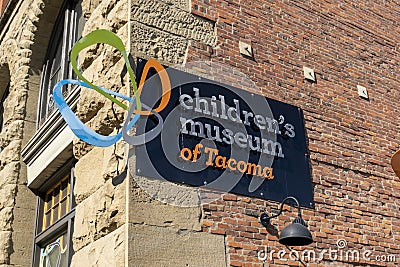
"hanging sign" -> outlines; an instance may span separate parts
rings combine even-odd
[[[140,175],[198,187],[202,187],[254,197],[279,201],[290,195],[296,197],[302,206],[313,207],[313,197],[303,115],[300,108],[267,98],[261,95],[242,90],[172,68],[156,69],[151,62],[139,59],[137,66],[137,81],[140,85],[139,90],[141,104],[151,108],[145,111],[147,116],[141,116],[137,121],[136,135],[144,135],[156,131],[158,135],[150,140],[136,146],[136,173]],[[128,115],[134,115],[134,111]]]

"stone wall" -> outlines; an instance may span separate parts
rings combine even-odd
[[[157,264],[164,266],[192,266],[194,258],[201,258],[201,262],[196,262],[194,266],[225,266],[225,238],[202,233],[200,225],[201,213],[200,208],[184,208],[169,206],[154,200],[135,184],[126,167],[126,145],[121,142],[109,148],[94,148],[76,139],[74,146],[74,155],[79,160],[75,167],[76,183],[74,193],[77,203],[73,241],[75,253],[72,264],[77,266],[83,262],[90,266],[122,266],[126,263],[130,266],[147,266]],[[210,46],[215,45],[214,23],[195,16],[189,12],[189,2],[132,1],[130,17],[130,29],[126,20],[129,16],[127,1],[99,1],[94,5],[88,1],[84,1],[83,6],[87,21],[83,35],[97,28],[105,28],[117,33],[126,44],[132,55],[146,58],[154,57],[168,65],[184,62],[189,44],[193,42],[200,42]],[[124,63],[109,47],[101,45],[89,48],[82,55],[83,75],[98,85],[127,94],[130,89],[121,82],[120,76]],[[77,110],[77,115],[93,129],[102,134],[111,134],[116,126],[123,123],[124,112],[97,93],[91,90],[82,91]],[[209,253],[210,249],[219,252],[215,256]],[[131,37],[128,43],[128,29]],[[165,242],[159,243],[161,237]],[[108,245],[113,241],[113,246]]]
[[[24,131],[33,115],[25,109],[29,101],[28,93],[31,70],[32,45],[34,41],[37,22],[42,13],[43,1],[21,1],[15,6],[20,11],[11,17],[0,33],[0,90],[3,94],[8,83],[10,84],[10,94],[3,103],[4,109],[4,126],[0,134],[0,215],[0,266],[29,266],[31,259],[34,221],[35,215],[35,196],[27,187],[27,181],[25,167],[21,160],[21,148],[31,136],[32,131]]]
[[[194,42],[212,46],[216,45],[216,38],[213,22],[197,16],[187,11],[187,7],[190,1],[163,1],[151,0],[149,1],[141,0],[132,1],[131,12],[131,47],[132,53],[145,58],[153,57],[169,65],[183,63],[186,59],[188,47]]]
[[[74,194],[77,203],[74,224],[73,241],[74,255],[72,261],[72,266],[126,266],[126,189],[127,183],[125,175],[124,145],[120,142],[113,146],[106,148],[93,147],[75,139],[74,146],[74,155],[79,160],[75,167],[75,175],[76,179]],[[105,88],[127,94],[129,89],[120,76],[124,66],[124,62],[120,55],[114,53],[114,49],[106,45],[91,46],[80,55],[84,69],[83,75],[95,84]],[[128,48],[128,0],[96,1],[85,0],[82,4],[84,15],[86,19],[83,35],[100,28],[110,30],[117,34]],[[77,115],[93,129],[102,134],[111,134],[116,126],[121,124],[124,115],[124,111],[93,90],[82,90],[77,109]]]
[[[54,23],[62,1],[36,1],[21,1],[16,7],[14,16],[10,18],[6,28],[2,29],[0,36],[0,92],[10,81],[10,94],[4,103],[4,127],[0,135],[0,142],[2,149],[0,155],[0,172],[1,176],[0,187],[1,196],[0,201],[1,234],[0,243],[0,266],[28,266],[31,262],[34,222],[36,206],[35,195],[27,188],[26,167],[21,161],[21,149],[26,144],[36,131],[37,100],[40,83],[41,69],[47,46]],[[95,149],[76,141],[74,152],[79,161],[76,167],[76,189],[75,193],[77,202],[74,234],[73,238],[75,254],[73,264],[80,267],[83,262],[89,265],[125,266],[125,194],[126,182],[118,176],[123,173],[125,166],[123,161],[124,157],[122,143],[106,149]],[[83,35],[99,27],[115,31],[127,44],[128,28],[127,1],[88,1],[83,1],[83,8],[87,21]],[[109,48],[97,47],[80,56],[85,57],[85,75],[96,83],[110,89],[117,90],[123,88],[119,77],[124,63],[111,56],[113,50]],[[83,120],[100,133],[108,134],[120,122],[124,113],[89,91],[82,91],[78,114],[82,114],[88,100],[97,106]],[[89,173],[87,168],[96,169],[100,161],[103,165],[94,176]],[[109,240],[116,236],[115,250],[109,248]],[[87,259],[87,251],[92,251],[91,256]],[[110,67],[106,69],[101,66]]]

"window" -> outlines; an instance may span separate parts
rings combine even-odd
[[[73,221],[75,213],[74,209],[75,205],[72,192],[74,183],[73,168],[73,161],[71,160],[52,176],[45,185],[44,184],[38,193],[34,246],[33,259],[33,266],[48,267],[60,267],[69,266],[73,252],[71,243],[71,239],[73,228]]]
[[[52,94],[52,91],[55,84],[62,79],[74,78],[70,64],[69,52],[74,44],[81,36],[85,20],[83,17],[81,5],[82,0],[78,1],[69,0],[65,2],[59,14],[51,36],[43,66],[42,72],[41,85],[39,97],[38,110],[37,127],[38,129],[56,109]],[[66,98],[71,94],[73,87],[69,86],[64,88],[65,91],[63,93]]]
[[[54,223],[56,221],[63,217],[69,211],[70,187],[70,182],[69,175],[66,175],[59,183],[55,185],[55,187],[48,191],[45,196],[44,203],[44,207],[43,214],[44,212],[43,220],[42,224],[43,224],[42,230],[44,230]]]
[[[66,233],[58,237],[49,244],[42,248],[40,254],[40,261],[39,265],[40,267],[44,266],[59,267],[69,266],[68,259],[67,250],[68,252],[68,236]]]

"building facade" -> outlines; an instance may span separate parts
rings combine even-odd
[[[400,212],[398,202],[400,198],[400,182],[390,164],[391,157],[399,147],[400,130],[398,101],[400,96],[398,67],[400,60],[397,38],[400,34],[398,15],[400,7],[395,1],[302,1],[130,0],[7,0],[0,2],[0,91],[2,99],[0,145],[0,266],[397,266],[400,262]],[[200,62],[219,64],[230,69],[219,73],[217,80],[300,108],[303,112],[313,199],[313,207],[302,207],[302,214],[313,236],[313,244],[290,249],[278,243],[278,233],[296,217],[296,209],[285,206],[284,214],[271,221],[273,228],[262,226],[259,217],[262,213],[275,214],[280,205],[279,201],[233,193],[214,193],[214,198],[206,202],[191,190],[178,205],[167,204],[179,198],[183,185],[142,177],[136,167],[135,147],[122,140],[108,147],[93,146],[76,137],[59,112],[52,91],[59,80],[78,78],[71,66],[71,50],[77,41],[99,28],[115,33],[121,39],[135,67],[141,60],[155,58],[166,67],[180,68],[184,63],[201,72],[204,67]],[[62,95],[80,120],[98,133],[106,136],[118,133],[128,114],[125,110],[94,90],[74,85],[63,86]],[[79,71],[91,82],[124,95],[133,96],[133,91],[121,52],[109,45],[100,43],[83,49],[78,58]],[[242,84],[242,77],[248,77],[251,86]],[[197,205],[185,203],[188,198]]]

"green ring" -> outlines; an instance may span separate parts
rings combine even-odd
[[[92,88],[104,96],[124,109],[129,111],[129,107],[124,104],[120,101],[109,94],[100,89],[95,85],[86,79],[78,69],[77,64],[77,58],[80,52],[84,49],[94,44],[101,43],[107,44],[115,48],[120,51],[125,61],[126,66],[130,77],[134,92],[134,96],[136,100],[137,109],[141,111],[141,103],[139,98],[137,95],[137,87],[133,70],[130,64],[126,50],[122,41],[118,36],[110,31],[103,29],[99,29],[90,33],[82,38],[72,47],[70,55],[71,57],[71,64],[74,72],[80,79],[86,83]]]

